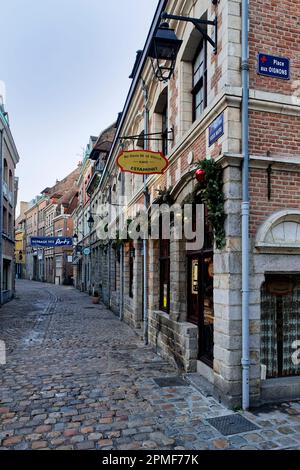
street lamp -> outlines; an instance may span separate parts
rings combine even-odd
[[[177,56],[182,43],[182,41],[178,39],[174,30],[170,28],[168,23],[164,22],[158,27],[152,40],[148,54],[151,59],[154,72],[159,81],[169,81],[174,72]],[[214,49],[215,55],[217,52],[217,17],[212,20],[200,19],[191,17],[174,15],[163,12],[161,16],[162,20],[172,20],[189,22],[193,24],[196,29],[200,32],[204,40],[210,43]],[[214,29],[214,37],[210,37],[206,30],[206,26],[212,26]],[[212,0],[212,4],[216,5],[217,1]]]
[[[89,227],[90,232],[91,232],[94,225],[94,219],[91,213],[90,212],[89,218],[87,222]]]
[[[158,28],[150,46],[149,56],[151,59],[154,72],[159,81],[166,81],[170,79],[174,71],[177,55],[182,43],[177,37],[174,30],[170,28],[168,23],[164,22]]]

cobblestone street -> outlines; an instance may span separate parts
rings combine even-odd
[[[5,341],[7,346],[7,366],[1,366],[0,449],[162,449],[263,449],[300,448],[300,402],[290,403],[269,407],[243,415],[259,427],[256,431],[225,437],[206,421],[210,418],[233,414],[207,394],[203,394],[188,381],[181,386],[160,387],[153,379],[179,375],[176,370],[152,351],[150,347],[145,347],[140,337],[102,305],[93,305],[88,296],[70,288],[20,281],[17,285],[17,299],[0,309],[0,339]]]

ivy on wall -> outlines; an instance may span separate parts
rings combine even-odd
[[[205,159],[197,162],[197,170],[204,170],[204,176],[201,181],[198,181],[192,193],[187,196],[183,202],[184,204],[193,203],[198,199],[206,205],[208,213],[208,221],[211,225],[213,229],[217,249],[223,249],[226,241],[226,237],[224,225],[226,217],[224,206],[223,179],[223,171],[220,165],[212,159]]]
[[[171,192],[173,188],[171,186],[170,188],[161,190],[162,189],[158,190],[157,189],[158,195],[154,200],[152,204],[156,204],[158,205],[165,204],[170,206],[174,204],[175,202],[173,196],[172,198]]]

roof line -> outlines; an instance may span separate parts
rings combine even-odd
[[[159,1],[152,23],[144,47],[142,56],[136,71],[135,76],[130,87],[125,103],[120,121],[106,164],[100,181],[99,188],[105,175],[115,148],[116,142],[118,141],[122,127],[124,123],[131,101],[141,77],[141,73],[145,65],[146,61],[148,57],[148,53],[151,43],[153,37],[156,30],[160,23],[161,17],[162,12],[164,11],[167,4],[169,0],[159,0]]]

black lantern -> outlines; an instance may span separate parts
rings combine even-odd
[[[90,230],[91,232],[94,225],[94,220],[92,214],[90,214],[89,217],[88,221],[87,222]]]
[[[175,67],[177,55],[182,43],[177,37],[174,30],[170,28],[168,23],[164,22],[159,26],[154,37],[153,37],[149,52],[149,56],[151,59],[154,72],[159,81],[167,81],[172,77]]]
[[[75,233],[73,236],[74,243],[77,244],[78,242],[78,235]]]

